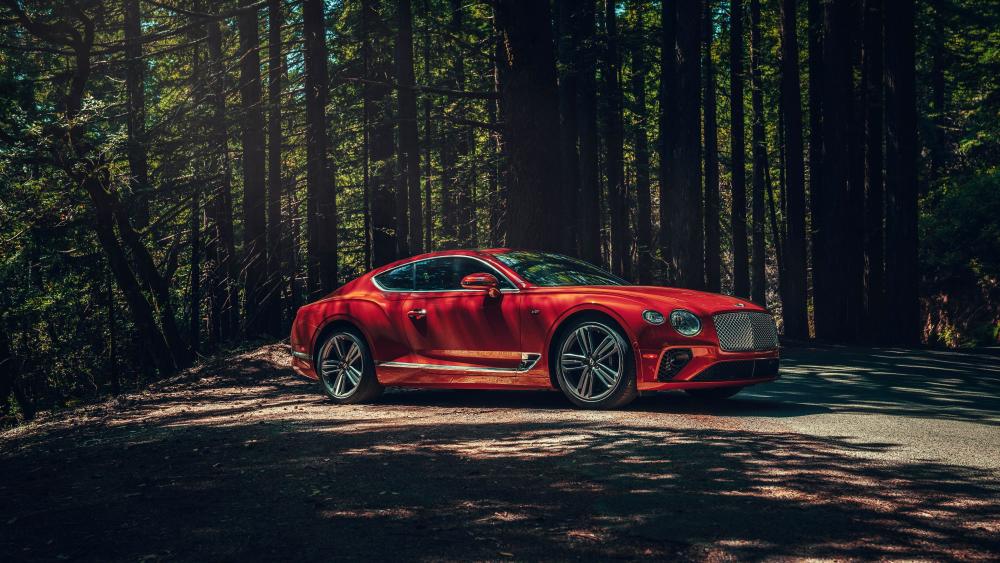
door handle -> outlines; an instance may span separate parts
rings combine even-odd
[[[426,309],[414,309],[407,312],[408,317],[414,320],[419,320],[425,318],[427,313]]]

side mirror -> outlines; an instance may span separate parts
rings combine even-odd
[[[485,290],[490,298],[498,298],[502,295],[499,289],[499,281],[494,275],[487,273],[474,273],[466,276],[461,280],[461,286],[463,289],[476,290]]]

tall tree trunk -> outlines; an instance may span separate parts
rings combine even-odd
[[[145,92],[144,88],[145,66],[142,51],[141,13],[139,0],[124,0],[124,30],[126,65],[125,77],[127,98],[127,152],[130,175],[129,185],[134,199],[132,215],[133,222],[137,228],[144,228],[150,221],[147,148],[145,137]]]
[[[497,183],[495,196],[491,204],[491,246],[497,247],[506,245],[506,236],[509,230],[507,201],[508,202],[510,177],[506,141],[500,129],[493,131],[496,160],[496,177]],[[493,65],[493,91],[497,98],[491,105],[491,123],[502,123],[505,119],[502,102],[500,95],[501,85],[505,80],[504,75],[506,66],[503,62],[505,58],[505,48],[503,42],[503,35],[496,24],[496,19],[494,16],[492,61]]]
[[[469,166],[470,130],[466,125],[452,124],[449,128],[450,134],[447,142],[454,152],[449,152],[452,165],[451,181],[452,179],[455,233],[455,243],[461,247],[469,247],[471,235],[470,217],[472,209],[470,194],[472,184],[468,171],[459,167]],[[464,26],[464,2],[460,0],[451,0],[451,18],[449,22],[449,30],[455,41],[451,73],[452,87],[458,91],[464,90],[466,81],[465,57],[463,36]],[[464,115],[466,108],[464,100],[460,98],[453,100],[452,110],[459,115]]]
[[[396,198],[394,160],[395,144],[391,89],[391,51],[388,44],[389,29],[382,12],[385,8],[380,0],[363,0],[361,6],[363,46],[367,53],[365,73],[366,81],[363,87],[363,95],[368,108],[370,122],[368,129],[368,154],[370,166],[370,183],[372,234],[372,262],[375,267],[383,265],[396,259],[402,249],[398,239],[403,222],[397,220],[397,213],[405,213],[405,209],[401,210],[396,209]]]
[[[750,297],[749,260],[747,242],[747,227],[745,139],[744,94],[744,69],[743,64],[744,42],[743,21],[744,17],[742,0],[731,0],[730,49],[730,89],[731,129],[732,193],[731,225],[732,231],[734,295],[745,298]]]
[[[328,140],[326,116],[329,83],[327,65],[327,50],[325,38],[325,21],[324,2],[320,0],[303,0],[305,78],[306,134],[307,172],[306,251],[307,291],[310,297],[317,297],[336,288],[338,275],[336,192],[330,173],[328,158]]]
[[[247,335],[258,335],[263,327],[263,303],[265,299],[265,274],[267,261],[266,242],[265,138],[259,49],[260,48],[258,10],[247,10],[238,16],[238,26],[240,45],[240,90],[242,117],[242,161],[244,192],[243,211],[243,240],[245,287],[244,294],[246,316],[244,328]],[[246,0],[243,5],[249,5],[251,0]]]
[[[653,254],[650,167],[649,143],[647,135],[648,115],[646,104],[646,76],[648,72],[648,65],[644,49],[645,45],[644,4],[641,0],[633,0],[632,7],[636,21],[630,44],[631,64],[631,86],[633,98],[632,114],[636,117],[632,129],[635,157],[636,193],[636,233],[637,245],[636,280],[641,284],[649,284],[653,282],[652,268]]]
[[[914,0],[903,0],[894,4],[892,16],[885,19],[886,134],[886,247],[893,250],[886,255],[886,287],[893,289],[887,293],[887,318],[894,320],[885,333],[889,341],[894,344],[915,345],[920,343],[918,242],[917,225],[917,124],[915,82]]]
[[[751,77],[752,133],[752,147],[753,161],[751,206],[752,212],[751,300],[766,307],[766,282],[765,230],[764,225],[765,217],[764,200],[767,162],[767,154],[763,108],[763,98],[761,68],[761,60],[762,52],[760,22],[760,0],[750,0],[751,22],[751,46],[750,55]]]
[[[660,277],[662,282],[673,283],[672,274],[670,267],[673,241],[669,216],[676,211],[675,185],[671,176],[675,168],[673,147],[676,143],[677,133],[675,118],[678,111],[677,80],[676,32],[677,22],[677,1],[662,1],[661,8],[660,77],[658,94],[660,103],[658,148],[659,154],[659,234],[658,239],[661,257]]]
[[[822,195],[823,114],[822,107],[823,46],[822,38],[823,26],[823,13],[819,0],[808,0],[807,8],[808,46],[808,87],[809,133],[808,165],[809,169],[809,199],[810,219],[809,234],[811,251],[813,315],[814,335],[817,314],[823,305],[817,299],[817,295],[824,295],[826,291],[825,287],[829,282],[829,264],[825,255],[822,240],[824,214],[820,206]]]
[[[672,195],[668,203],[668,225],[671,253],[668,257],[671,282],[681,287],[699,289],[704,287],[704,220],[702,194],[700,153],[701,149],[700,112],[701,77],[700,72],[700,25],[686,25],[686,22],[699,22],[702,16],[701,0],[677,2],[676,52],[677,56],[676,113],[672,119],[676,139],[672,146],[672,168],[670,172]]]
[[[882,322],[885,317],[884,257],[883,244],[884,189],[883,184],[883,73],[883,0],[865,0],[863,60],[863,71],[865,110],[865,233],[864,245],[866,256],[866,292],[867,300],[864,326],[868,340],[879,340],[882,332]]]
[[[574,20],[574,2],[570,0],[557,0],[557,47],[559,70],[560,150],[560,163],[563,181],[561,197],[566,203],[578,201],[580,189],[580,163],[577,145],[578,133],[577,121],[578,115],[577,93],[579,44],[575,43],[578,37]],[[571,213],[566,223],[561,228],[562,245],[568,249],[576,249],[577,213]]]
[[[597,105],[595,15],[594,2],[576,2],[574,9],[576,36],[575,42],[578,47],[578,95],[577,99],[580,171],[580,186],[577,223],[578,227],[577,236],[578,253],[581,258],[595,264],[601,263],[600,232],[600,170],[598,166],[599,144],[597,122]]]
[[[433,219],[432,196],[432,182],[433,172],[431,148],[433,144],[434,134],[432,127],[431,112],[431,99],[424,95],[422,107],[424,123],[424,158],[425,162],[423,231],[424,235],[423,249],[429,252],[433,250]],[[423,80],[426,85],[430,83],[431,54],[430,31],[430,22],[431,14],[429,0],[423,0],[423,10],[425,22],[422,33],[423,69]],[[490,107],[495,108],[495,102],[489,102]]]
[[[211,83],[212,125],[212,138],[216,146],[214,173],[219,181],[213,201],[209,205],[217,238],[213,279],[213,303],[219,314],[219,334],[222,339],[234,338],[239,326],[239,289],[236,281],[239,268],[236,257],[234,229],[233,225],[232,178],[228,141],[225,70],[222,60],[221,33],[219,21],[212,21],[207,24],[207,41],[210,71],[213,77]]]
[[[815,289],[816,337],[833,340],[843,340],[849,332],[847,309],[849,305],[845,298],[847,278],[841,270],[847,257],[844,247],[846,243],[845,231],[853,218],[847,217],[844,211],[848,204],[848,195],[850,170],[849,153],[849,124],[852,99],[852,85],[850,56],[850,14],[848,0],[834,0],[824,5],[822,98],[823,126],[823,154],[822,159],[823,175],[815,199],[815,213],[822,216],[818,234],[822,251],[816,261],[816,279],[821,278],[825,281]]]
[[[799,70],[799,52],[797,34],[796,0],[782,0],[781,55],[781,91],[784,149],[784,196],[781,200],[786,207],[787,234],[784,259],[785,276],[782,282],[782,308],[785,336],[796,339],[807,339],[809,335],[808,321],[806,213],[805,204],[805,177],[803,152],[801,92]]]
[[[398,0],[397,5],[397,23],[396,68],[399,91],[400,152],[403,165],[402,176],[406,185],[406,191],[409,210],[408,216],[409,252],[413,254],[422,253],[423,214],[421,204],[420,159],[417,120],[417,111],[414,87],[415,82],[413,48],[413,20],[411,0]]]
[[[190,211],[190,225],[191,231],[190,236],[191,258],[189,296],[189,342],[192,353],[198,354],[200,347],[201,307],[201,208],[201,192],[200,187],[196,186],[192,197]]]
[[[614,273],[626,279],[631,277],[631,234],[628,218],[628,196],[624,175],[624,146],[622,92],[619,76],[621,65],[621,56],[618,43],[616,0],[605,0],[605,54],[603,58],[602,79],[603,90],[602,97],[606,104],[603,114],[606,152],[606,170],[608,207],[610,212],[611,268]]]
[[[504,36],[505,52],[500,64],[506,66],[501,92],[505,118],[506,141],[509,148],[511,177],[510,182],[508,243],[511,247],[558,251],[565,251],[558,236],[558,225],[573,211],[559,198],[560,174],[559,163],[559,122],[555,59],[552,39],[551,16],[548,3],[529,0],[498,0],[496,6],[497,23]]]
[[[268,0],[269,25],[268,68],[268,179],[267,206],[267,269],[265,329],[268,334],[275,336],[282,334],[281,299],[285,277],[282,269],[281,248],[282,234],[281,199],[284,186],[282,167],[281,81],[283,69],[281,30],[284,19],[281,10],[281,0]]]
[[[718,146],[716,112],[717,108],[715,71],[712,56],[712,45],[714,34],[714,22],[712,6],[712,0],[706,0],[703,21],[704,63],[704,91],[703,98],[705,130],[704,134],[705,204],[705,261],[706,289],[715,293],[721,290],[720,198]]]
[[[940,179],[947,163],[949,151],[946,144],[945,125],[945,107],[946,91],[945,68],[948,63],[944,19],[941,4],[932,3],[932,19],[934,27],[934,31],[929,39],[929,49],[931,53],[930,84],[930,107],[933,129],[929,145],[930,169],[930,180],[935,183]]]

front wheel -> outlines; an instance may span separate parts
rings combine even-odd
[[[353,330],[346,329],[334,332],[324,341],[317,356],[317,369],[322,389],[331,400],[339,404],[350,404],[370,401],[380,395],[383,389],[377,380],[372,356],[364,338]]]
[[[559,386],[568,399],[577,406],[592,409],[609,409],[621,407],[631,402],[637,395],[635,367],[631,349],[620,330],[602,319],[582,320],[568,327],[557,347],[555,367]]]

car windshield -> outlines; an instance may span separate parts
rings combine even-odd
[[[495,254],[496,258],[516,272],[525,280],[535,285],[542,286],[608,285],[630,285],[627,281],[581,260],[558,254],[532,251],[511,251]]]

